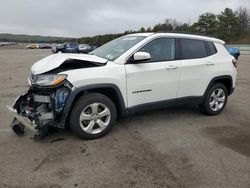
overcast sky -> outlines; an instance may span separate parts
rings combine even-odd
[[[219,13],[227,7],[231,8],[235,10],[240,6],[250,8],[250,0],[87,0],[4,0],[0,0],[0,33],[9,33],[30,34],[41,35],[58,36],[73,37],[92,36],[97,34],[101,34],[122,32],[126,30],[132,29],[136,30],[143,26],[144,27],[154,26],[156,24],[162,22],[167,18],[171,18],[181,22],[194,23],[200,14],[207,12]]]

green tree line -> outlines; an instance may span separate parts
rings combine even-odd
[[[250,15],[246,7],[240,7],[235,11],[229,8],[225,8],[221,13],[217,15],[209,12],[203,14],[199,16],[198,21],[192,24],[178,22],[177,20],[173,19],[165,19],[164,23],[159,23],[152,27],[146,28],[143,27],[136,31],[130,30],[126,31],[122,33],[114,34],[99,35],[92,37],[85,37],[78,39],[78,42],[83,43],[95,44],[100,45],[123,35],[140,32],[179,32],[200,34],[219,38],[227,42],[233,42],[241,40],[245,37],[250,35]]]
[[[19,42],[30,43],[28,42],[49,43],[61,43],[65,41],[67,41],[76,40],[76,39],[60,37],[45,36],[33,35],[15,34],[11,34],[1,33],[0,36],[0,41],[3,42],[7,42],[12,41]]]

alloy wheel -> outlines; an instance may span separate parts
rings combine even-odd
[[[226,99],[224,90],[220,88],[218,88],[214,90],[211,95],[209,99],[209,104],[211,109],[216,112],[217,111],[218,111],[224,106],[225,102]]]
[[[99,103],[92,103],[85,107],[81,113],[79,119],[80,126],[82,130],[90,134],[97,134],[101,132],[109,125],[111,118],[111,114],[110,110],[105,104]]]

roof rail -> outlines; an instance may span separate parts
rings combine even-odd
[[[192,32],[184,31],[186,32],[180,31],[158,31],[153,33],[171,33],[186,34],[196,35],[210,37],[217,38],[215,36],[210,34],[210,35],[202,33],[196,32]]]

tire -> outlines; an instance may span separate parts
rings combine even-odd
[[[107,134],[111,130],[115,123],[117,118],[117,111],[115,106],[111,99],[106,96],[102,94],[96,93],[89,93],[80,97],[75,103],[72,109],[70,116],[70,125],[73,132],[81,138],[86,139],[94,139],[99,138]]]
[[[222,112],[226,105],[228,96],[228,92],[225,86],[226,85],[224,85],[220,83],[215,83],[210,87],[205,96],[205,98],[202,104],[200,104],[200,109],[204,114],[211,115],[216,115]]]
[[[239,53],[236,53],[234,56],[237,61],[240,55]]]

